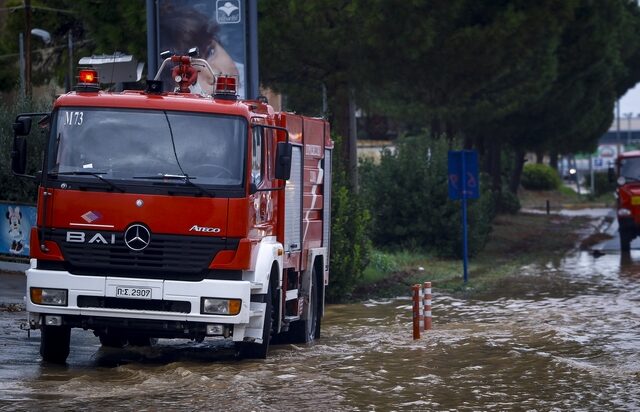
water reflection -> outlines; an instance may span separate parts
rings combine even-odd
[[[624,277],[630,280],[640,281],[640,251],[638,250],[631,251],[621,252],[620,256],[620,260],[619,273],[621,277]]]

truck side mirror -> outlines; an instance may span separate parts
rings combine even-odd
[[[275,175],[275,179],[287,180],[290,178],[292,157],[292,147],[291,143],[285,142],[277,142],[276,154]]]
[[[15,136],[14,139],[13,150],[11,153],[11,165],[13,173],[17,175],[25,175],[27,163],[27,138],[19,136]],[[30,127],[30,121],[29,124]]]
[[[29,134],[31,130],[32,118],[27,116],[19,116],[13,124],[14,136],[25,136]]]

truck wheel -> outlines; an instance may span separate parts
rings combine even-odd
[[[70,348],[70,327],[66,326],[49,326],[43,325],[41,328],[41,338],[40,353],[44,361],[55,363],[64,364],[69,354]]]
[[[624,230],[620,230],[619,233],[620,243],[620,247],[621,251],[630,251],[630,244],[632,240],[632,236],[629,232]]]
[[[315,267],[314,267],[312,272],[311,281],[311,286],[309,294],[309,305],[310,307],[308,319],[300,320],[291,324],[288,334],[289,340],[292,343],[309,343],[320,337],[320,328],[321,320],[319,314],[319,304],[320,300],[319,295],[318,279]]]
[[[261,344],[250,342],[238,342],[235,344],[236,350],[236,354],[239,358],[248,359],[266,359],[270,341],[272,334],[272,327],[274,319],[274,310],[272,286],[270,284],[265,298],[266,303],[263,327],[262,343]]]
[[[109,332],[99,335],[100,344],[105,347],[120,348],[124,347],[127,342],[127,338],[121,334],[112,332]]]

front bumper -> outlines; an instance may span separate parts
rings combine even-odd
[[[261,303],[251,301],[252,283],[247,281],[232,281],[207,279],[195,282],[167,280],[74,275],[65,271],[56,271],[31,268],[27,272],[27,310],[34,315],[62,315],[64,323],[70,326],[94,329],[109,327],[134,330],[142,328],[157,336],[180,335],[180,330],[190,330],[201,329],[207,324],[218,324],[229,325],[233,330],[233,340],[243,340],[250,322],[255,325],[261,314]],[[242,299],[240,312],[236,315],[213,315],[201,313],[201,297],[229,298]],[[40,305],[31,301],[30,287],[64,289],[68,290],[67,306],[56,306]],[[116,298],[116,287],[141,288],[151,288],[151,299]]]

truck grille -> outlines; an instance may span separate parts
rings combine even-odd
[[[110,297],[78,296],[78,307],[91,308],[127,309],[132,310],[141,310],[158,311],[184,313],[190,313],[191,309],[190,302],[181,301],[159,300],[147,300],[127,299]]]
[[[66,230],[53,230],[48,231],[46,236],[47,240],[53,240],[59,245],[66,262],[66,269],[71,273],[84,275],[117,276],[139,276],[163,278],[201,276],[208,272],[208,267],[211,261],[219,251],[229,249],[237,249],[238,239],[232,239],[198,236],[166,235],[153,233],[150,243],[144,250],[137,252],[131,250],[124,244],[124,236],[122,232],[84,231],[87,242],[66,242]],[[113,244],[107,244],[101,241],[89,243],[97,234],[111,243],[113,234]]]

